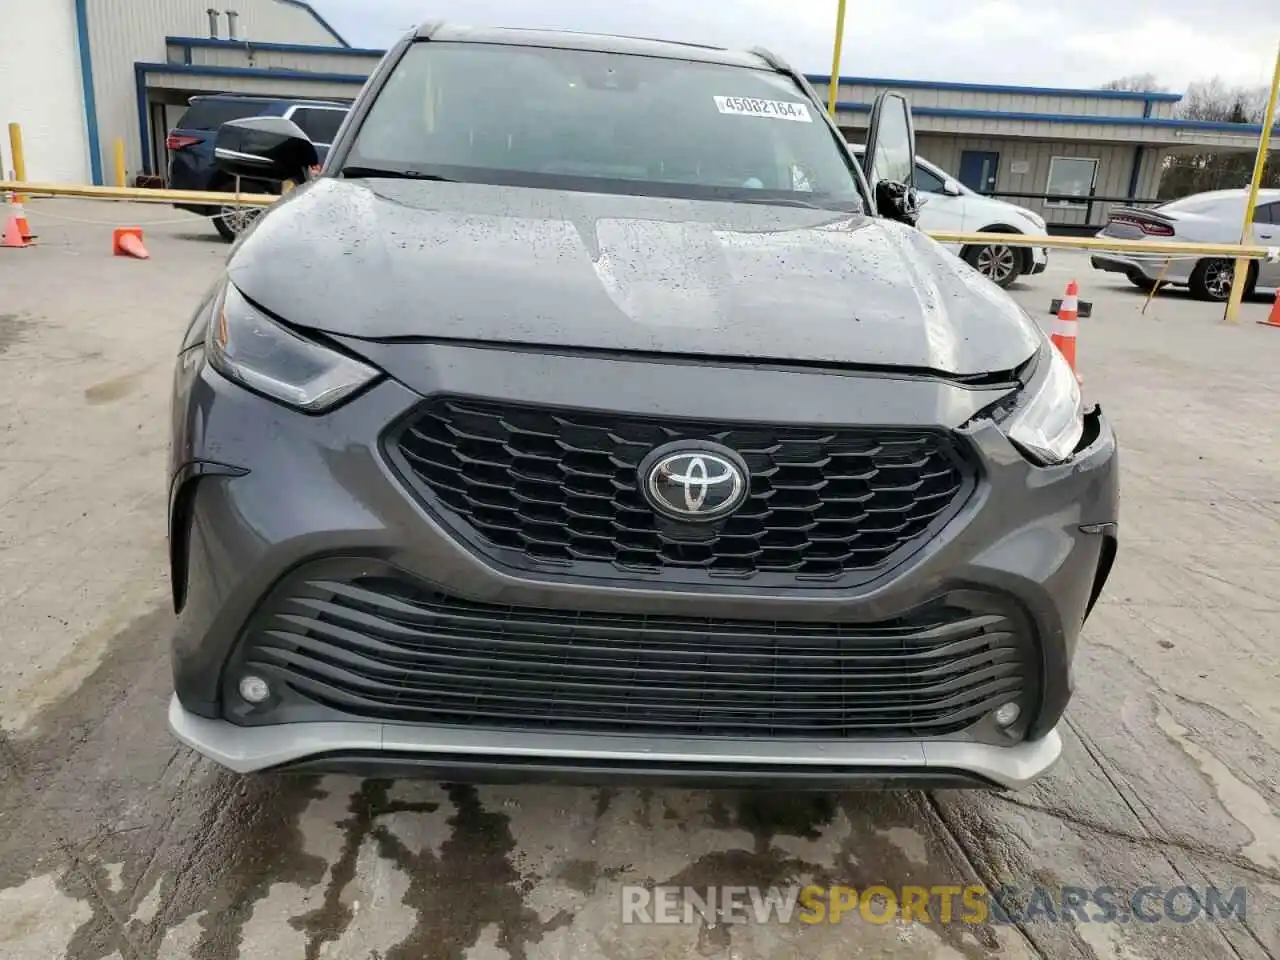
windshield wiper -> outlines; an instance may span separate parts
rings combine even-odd
[[[407,179],[443,182],[455,182],[450,178],[413,169],[402,169],[355,165],[343,167],[340,172],[343,177],[360,178],[368,178],[379,177],[384,178]]]

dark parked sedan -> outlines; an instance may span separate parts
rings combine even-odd
[[[384,57],[329,155],[323,172],[275,204],[240,239],[182,344],[174,386],[170,526],[176,628],[170,725],[179,739],[234,770],[410,771],[450,778],[638,779],[810,787],[922,784],[1017,788],[1056,761],[1078,635],[1108,576],[1117,543],[1116,439],[1056,349],[1007,294],[915,228],[914,137],[905,100],[883,94],[873,114],[864,173],[804,78],[773,56],[625,38],[435,26],[414,31]],[[300,183],[316,153],[288,120],[256,118],[225,125],[216,147],[225,170]]]

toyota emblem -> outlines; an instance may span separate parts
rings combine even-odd
[[[657,512],[670,518],[687,521],[712,521],[726,517],[743,504],[748,492],[747,471],[742,459],[728,449],[709,444],[681,443],[654,450],[641,466],[642,488],[647,500]]]

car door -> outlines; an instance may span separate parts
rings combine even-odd
[[[1258,245],[1270,247],[1280,247],[1280,201],[1260,205],[1256,208],[1252,226],[1253,242]],[[1257,285],[1262,287],[1280,288],[1280,262],[1264,262],[1260,262]]]
[[[965,206],[964,197],[947,194],[945,174],[918,159],[915,168],[916,186],[921,196],[920,228],[929,231],[962,232],[965,228]]]

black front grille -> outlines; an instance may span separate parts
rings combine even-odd
[[[938,737],[964,730],[1003,702],[1015,700],[1029,711],[1037,676],[1029,627],[1016,608],[982,592],[950,595],[898,619],[868,624],[825,624],[559,611],[471,602],[442,594],[383,564],[313,570],[279,586],[248,628],[226,691],[234,709],[235,679],[243,671],[267,675],[296,702],[367,719],[485,727],[663,735],[811,738]],[[273,722],[270,712],[259,720],[242,710],[240,722]]]
[[[946,430],[886,427],[813,427],[714,423],[503,404],[461,398],[435,398],[391,436],[389,449],[400,470],[457,534],[501,562],[523,568],[561,568],[591,576],[665,574],[803,581],[867,580],[907,557],[959,509],[976,475],[962,445]],[[665,520],[656,514],[641,494],[638,466],[655,447],[677,440],[709,440],[736,450],[751,471],[749,495],[742,508],[708,532],[698,525]]]

